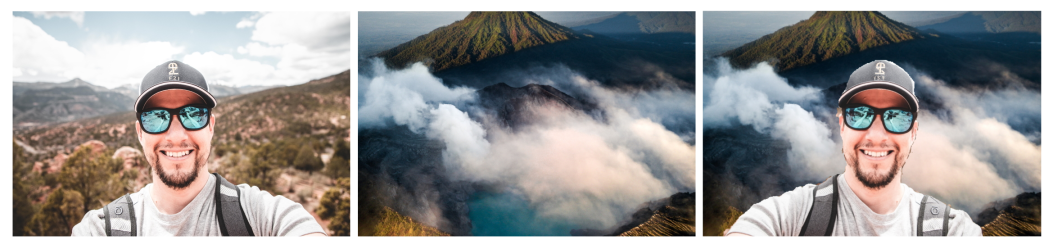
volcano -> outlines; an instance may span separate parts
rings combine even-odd
[[[395,47],[377,54],[377,56],[385,58],[389,67],[403,68],[412,63],[422,61],[433,71],[438,71],[537,46],[579,38],[572,30],[558,24],[548,21],[532,12],[472,12],[462,20],[440,28]]]
[[[895,21],[876,11],[832,12],[818,11],[808,19],[784,28],[721,55],[728,58],[733,66],[745,68],[762,61],[771,62],[779,71],[783,71],[882,46],[913,40],[926,38],[927,35],[908,25]]]

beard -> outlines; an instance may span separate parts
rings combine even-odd
[[[188,147],[192,148],[197,153],[192,163],[194,168],[189,172],[180,172],[176,170],[173,172],[168,172],[160,164],[160,149],[155,149],[152,160],[153,169],[158,175],[163,184],[169,187],[177,190],[184,189],[196,180],[198,173],[205,163],[208,155],[202,152],[197,145],[183,142],[179,147],[185,148]],[[160,144],[157,148],[176,148],[171,144]],[[180,164],[174,164],[175,168],[179,168]]]
[[[868,143],[861,145],[857,145],[852,153],[846,153],[846,161],[853,170],[856,177],[864,186],[870,189],[878,190],[890,184],[895,178],[905,163],[907,153],[903,153],[898,146],[894,146],[886,144],[883,144],[877,148],[894,148],[896,154],[891,156],[893,156],[892,167],[888,171],[883,174],[877,170],[869,172],[863,172],[860,166],[859,158],[855,155],[862,147],[874,147]]]

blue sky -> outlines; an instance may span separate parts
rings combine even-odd
[[[19,82],[63,82],[75,78],[111,88],[129,84],[138,84],[148,70],[168,60],[180,60],[200,70],[211,83],[236,86],[255,85],[292,85],[335,74],[350,68],[350,12],[283,12],[271,13],[247,12],[13,12],[13,44],[14,48],[13,79]]]

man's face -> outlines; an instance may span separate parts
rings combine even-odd
[[[210,117],[208,126],[200,130],[188,131],[181,124],[178,115],[173,115],[169,128],[166,132],[158,134],[150,134],[143,131],[141,125],[136,124],[137,134],[147,160],[153,168],[155,173],[166,186],[176,189],[183,189],[190,185],[197,177],[203,168],[210,153],[215,117]],[[146,102],[144,109],[159,108],[174,109],[189,105],[205,103],[198,95],[189,91],[177,89],[161,91],[153,96]]]
[[[913,126],[909,132],[902,134],[889,133],[884,127],[882,113],[877,113],[871,126],[865,130],[856,130],[845,126],[843,114],[839,119],[841,136],[843,143],[843,152],[848,165],[853,169],[857,179],[867,187],[873,189],[879,189],[887,185],[897,177],[911,151],[912,146],[919,124],[915,121]],[[867,105],[877,109],[894,108],[909,110],[909,105],[902,96],[892,91],[883,89],[869,89],[852,96],[848,105],[858,104]]]

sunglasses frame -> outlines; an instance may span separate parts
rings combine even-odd
[[[158,108],[152,108],[146,109],[137,113],[136,118],[139,124],[142,131],[149,134],[161,134],[166,132],[171,128],[172,122],[170,121],[168,125],[162,130],[158,132],[149,132],[145,127],[144,121],[142,119],[142,114],[147,112],[159,110],[164,110],[169,113],[169,116],[180,116],[180,112],[185,108],[189,107],[193,107],[202,109],[206,110],[207,114],[204,121],[205,125],[199,128],[193,129],[187,127],[183,122],[183,118],[181,117],[179,118],[179,122],[185,130],[190,131],[194,131],[203,129],[209,126],[209,122],[211,121],[211,117],[212,113],[210,112],[212,108],[205,107],[201,105],[195,105],[188,105],[180,107],[174,109]]]
[[[853,105],[842,108],[842,116],[843,124],[847,127],[854,130],[865,130],[869,129],[878,118],[876,117],[879,115],[884,118],[887,111],[892,110],[898,110],[906,112],[911,114],[911,120],[909,125],[905,131],[901,132],[897,132],[890,130],[888,126],[884,120],[882,120],[883,127],[887,132],[895,134],[904,134],[908,133],[912,130],[914,125],[916,121],[917,113],[912,111],[901,108],[887,108],[881,109],[866,105],[858,104],[857,105]],[[875,112],[875,116],[864,128],[855,128],[848,124],[848,112],[847,108],[866,107],[871,109]]]

